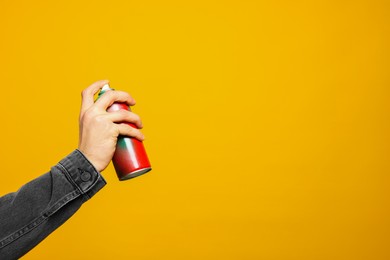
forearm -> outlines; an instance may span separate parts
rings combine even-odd
[[[0,259],[15,259],[23,255],[30,250],[73,215],[79,209],[82,204],[90,198],[106,184],[103,178],[83,155],[80,151],[75,150],[54,167],[47,173],[28,183],[22,187],[16,192],[8,194],[0,198]]]

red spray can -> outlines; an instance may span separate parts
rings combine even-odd
[[[130,179],[141,175],[151,170],[151,166],[144,147],[143,143],[137,139],[132,137],[122,136],[118,136],[116,148],[112,161],[118,177],[121,181]],[[110,106],[106,111],[111,112],[117,111],[121,109],[131,111],[129,106],[125,103],[116,102]],[[108,84],[105,84],[99,93],[99,97],[103,94],[108,90],[112,90]],[[132,127],[137,128],[135,124],[126,123]]]

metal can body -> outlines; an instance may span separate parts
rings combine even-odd
[[[137,139],[125,136],[119,136],[118,139],[115,152],[112,161],[116,171],[119,180],[126,180],[143,174],[151,170],[151,166],[144,147],[143,143]],[[115,103],[106,110],[109,112],[117,111],[121,109],[131,111],[127,104],[121,103]],[[130,123],[126,123],[132,127],[137,128],[134,124]]]

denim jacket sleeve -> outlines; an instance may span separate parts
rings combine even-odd
[[[106,184],[105,180],[102,176],[85,157],[79,150],[75,150],[62,160],[47,173],[35,179],[21,187],[18,191],[0,197],[0,259],[16,259],[22,256],[30,250],[73,215],[79,208]]]

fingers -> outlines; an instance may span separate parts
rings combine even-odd
[[[143,133],[142,135],[141,131],[128,125],[124,123],[120,124],[117,124],[117,130],[119,135],[127,136],[136,138],[137,139],[141,141],[142,141],[145,139]]]
[[[82,91],[82,99],[81,114],[94,104],[94,96],[97,92],[100,89],[106,84],[110,81],[107,80],[101,80],[92,84],[88,87]]]
[[[125,110],[122,109],[122,110],[117,111],[108,113],[107,115],[112,122],[119,123],[126,122],[135,124],[137,127],[137,128],[141,129],[143,126],[142,122],[139,116],[136,114],[132,112]]]
[[[135,101],[128,93],[121,91],[107,91],[95,102],[96,106],[101,109],[105,110],[115,102],[121,102],[125,103],[130,106],[135,105]]]

